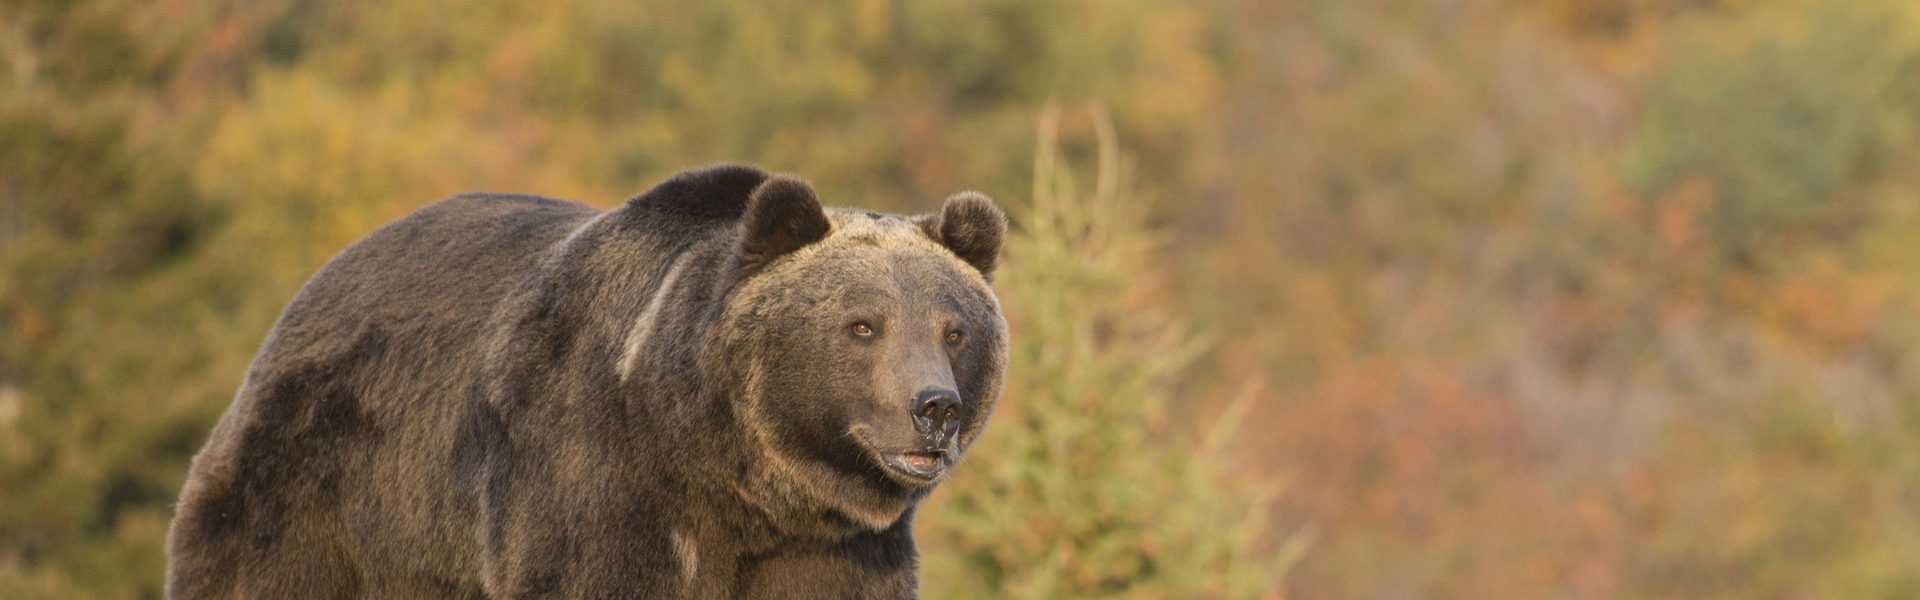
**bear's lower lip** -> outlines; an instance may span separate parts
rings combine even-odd
[[[943,453],[913,452],[907,453],[882,453],[882,457],[888,466],[901,473],[917,479],[930,480],[939,475],[945,468]]]

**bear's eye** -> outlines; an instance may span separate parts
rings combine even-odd
[[[958,330],[954,330],[947,333],[945,337],[948,343],[956,345],[960,343],[964,338],[964,333]]]
[[[864,322],[856,322],[851,327],[854,334],[863,337],[868,337],[874,334],[873,328],[868,324]]]

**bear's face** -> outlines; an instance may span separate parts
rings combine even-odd
[[[1006,357],[1006,326],[987,282],[1004,230],[1004,216],[981,195],[956,196],[939,215],[911,218],[844,209],[796,211],[799,220],[768,228],[778,234],[797,231],[812,239],[772,257],[754,253],[755,218],[773,194],[763,185],[749,211],[743,278],[723,309],[730,360],[746,377],[734,410],[758,447],[756,470],[771,500],[797,494],[875,530],[886,527],[946,476],[982,430],[999,393]]]

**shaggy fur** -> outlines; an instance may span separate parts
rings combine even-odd
[[[372,233],[337,256],[306,285],[274,327],[233,403],[192,465],[169,539],[168,593],[171,598],[903,598],[915,596],[917,559],[911,534],[913,509],[978,437],[999,394],[1006,357],[1006,327],[988,283],[1006,228],[1003,214],[979,194],[957,194],[938,214],[912,218],[822,207],[805,181],[725,164],[683,173],[611,211],[531,196],[462,195],[434,204]],[[899,466],[908,455],[938,460],[933,474]]]

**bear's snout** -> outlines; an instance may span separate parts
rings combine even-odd
[[[917,432],[927,440],[931,448],[944,450],[948,441],[958,429],[963,420],[966,407],[955,390],[938,387],[930,387],[917,392],[910,406],[912,421]]]

